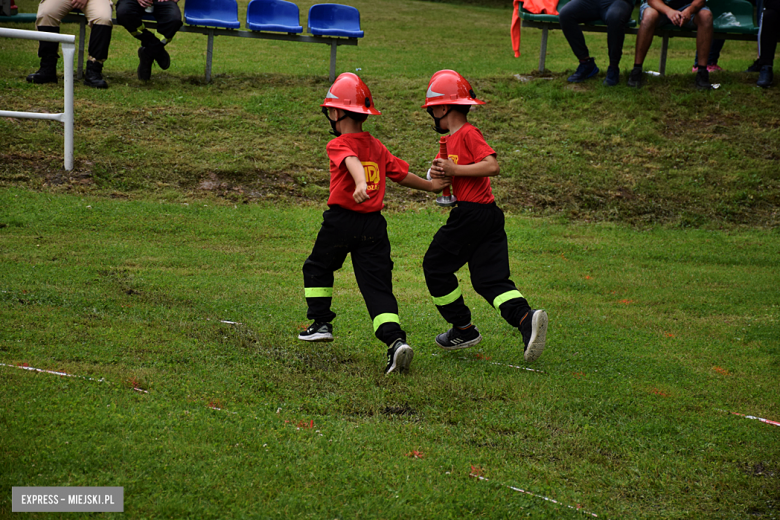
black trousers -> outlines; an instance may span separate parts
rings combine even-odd
[[[424,257],[423,266],[426,284],[440,313],[446,321],[456,326],[466,326],[471,320],[471,312],[465,304],[455,273],[467,263],[469,267],[472,284],[476,292],[501,312],[502,317],[513,327],[518,327],[522,316],[531,308],[510,278],[507,236],[504,229],[504,213],[494,204],[483,204],[460,202],[451,211],[447,222],[435,235]]]
[[[145,29],[139,30],[144,26],[142,17],[146,14],[144,8],[135,0],[118,0],[116,7],[116,13],[117,23],[124,27],[146,47],[153,47],[159,40],[149,31]],[[152,15],[157,22],[157,31],[168,40],[172,39],[177,32],[183,26],[181,12],[176,2],[171,1],[161,2],[154,1],[153,6],[153,11]]]
[[[590,53],[586,44],[582,29],[579,24],[602,19],[607,25],[607,36],[609,60],[609,66],[619,67],[625,36],[625,28],[630,19],[634,4],[628,0],[572,0],[561,8],[559,12],[559,17],[561,28],[572,50],[577,58],[581,60],[590,57]]]
[[[386,220],[379,212],[364,214],[334,206],[323,213],[323,222],[312,251],[303,266],[304,284],[308,309],[307,318],[314,321],[330,322],[337,316],[331,309],[334,280],[333,273],[342,267],[347,255],[351,254],[355,277],[373,323],[376,337],[388,345],[399,339],[406,340],[406,335],[400,326],[397,302],[393,294],[391,248],[387,232]]]
[[[780,0],[764,0],[764,8],[759,31],[759,58],[761,66],[773,66],[773,62],[776,51],[778,39],[780,36]]]

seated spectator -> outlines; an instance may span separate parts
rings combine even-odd
[[[655,29],[660,25],[673,24],[677,26],[697,30],[696,42],[698,62],[695,84],[698,89],[711,89],[707,67],[707,61],[714,31],[712,13],[705,5],[705,0],[648,0],[640,6],[640,27],[637,34],[635,54],[635,63],[628,79],[628,86],[639,88],[643,82],[643,63],[653,39]]]
[[[182,21],[181,12],[177,4],[178,0],[118,0],[116,8],[117,23],[126,28],[131,35],[142,42],[138,51],[139,61],[137,72],[138,79],[144,81],[150,80],[154,61],[164,71],[170,67],[170,57],[165,47],[183,25]],[[145,27],[142,19],[145,14],[150,14],[157,22],[157,32],[164,36],[161,41]]]
[[[758,64],[760,68],[759,78],[756,85],[763,88],[767,88],[773,83],[773,62],[776,51],[778,39],[780,36],[780,0],[764,0],[764,8],[759,31],[759,53]]]
[[[559,17],[561,28],[572,50],[579,61],[579,65],[575,73],[568,78],[568,82],[581,82],[597,74],[599,70],[590,54],[584,38],[582,29],[579,24],[599,20],[603,20],[607,25],[607,36],[609,63],[606,77],[602,84],[609,86],[618,85],[620,76],[619,64],[622,54],[622,50],[625,37],[625,29],[634,7],[633,0],[572,0],[559,9]]]
[[[111,0],[43,0],[38,7],[36,21],[37,30],[42,32],[59,33],[61,20],[73,9],[80,9],[86,16],[91,29],[88,47],[88,57],[84,80],[84,84],[91,87],[105,89],[109,86],[102,76],[103,62],[107,59],[112,30],[112,5]],[[40,69],[26,77],[27,81],[36,84],[57,83],[56,67],[57,67],[59,43],[40,41],[38,53],[40,60]]]

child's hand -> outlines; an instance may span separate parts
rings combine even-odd
[[[445,188],[451,185],[451,177],[444,177],[442,178],[435,178],[431,179],[432,187],[432,192],[437,193],[441,192]]]
[[[367,186],[365,182],[356,186],[356,188],[353,194],[353,197],[356,203],[360,204],[368,200],[369,200],[369,196],[367,192]]]
[[[444,159],[438,158],[433,161],[431,169],[431,178],[438,178],[449,177],[453,175],[453,171],[456,165],[449,159]]]

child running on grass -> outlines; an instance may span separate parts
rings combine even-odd
[[[485,103],[477,99],[468,81],[455,71],[442,69],[431,77],[424,107],[434,119],[436,131],[449,134],[445,139],[448,158],[437,154],[430,171],[432,180],[452,178],[452,192],[457,199],[457,206],[451,210],[447,223],[436,233],[424,257],[423,266],[427,286],[440,313],[453,326],[449,331],[439,334],[434,341],[445,350],[468,348],[480,342],[483,338],[471,321],[471,312],[465,304],[455,273],[468,262],[473,288],[500,312],[503,318],[513,327],[519,329],[523,339],[525,361],[534,361],[541,355],[545,345],[548,317],[544,310],[533,310],[510,278],[507,236],[504,229],[504,214],[494,201],[489,177],[498,175],[499,169],[495,151],[487,144],[481,132],[466,121],[470,106]]]
[[[408,173],[409,164],[391,154],[381,142],[361,128],[368,115],[379,115],[367,85],[353,73],[343,73],[335,80],[321,106],[336,138],[330,141],[326,148],[330,162],[330,192],[321,228],[317,236],[312,252],[303,265],[305,295],[308,308],[307,318],[314,322],[297,337],[305,341],[333,341],[332,321],[336,316],[331,307],[335,271],[341,268],[347,254],[351,253],[356,280],[369,312],[376,337],[388,346],[385,373],[407,371],[413,358],[413,350],[406,342],[406,334],[400,325],[397,302],[392,291],[392,271],[391,248],[387,233],[387,224],[381,213],[387,177],[401,185],[420,190],[438,192],[450,183],[447,179],[441,178],[430,181]]]

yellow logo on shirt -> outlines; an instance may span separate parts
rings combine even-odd
[[[448,158],[453,162],[456,164],[458,164],[458,155],[448,155]]]
[[[361,162],[364,168],[367,186],[367,191],[375,191],[379,189],[380,177],[380,171],[377,163],[373,162],[365,161],[367,162]]]

